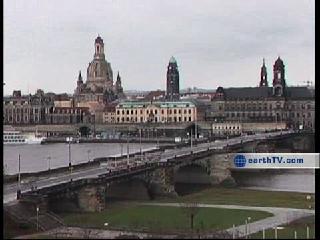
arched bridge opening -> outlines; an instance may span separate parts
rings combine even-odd
[[[188,165],[182,166],[175,171],[174,176],[174,184],[175,190],[178,195],[184,195],[192,193],[200,190],[203,189],[209,188],[211,185],[211,179],[209,170],[205,167],[201,165],[197,164],[192,164]]]
[[[153,197],[149,190],[148,185],[144,180],[137,178],[132,178],[124,181],[114,182],[108,184],[106,189],[105,196],[106,203],[112,203],[118,201],[142,200],[149,200]]]

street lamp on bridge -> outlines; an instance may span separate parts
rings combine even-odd
[[[69,166],[70,176],[71,178],[72,170],[71,155],[71,145],[72,137],[67,137],[67,139],[66,139],[68,143],[69,157]],[[69,179],[72,181],[72,178]]]

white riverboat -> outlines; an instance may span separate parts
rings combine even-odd
[[[3,142],[5,145],[10,144],[14,145],[19,144],[41,144],[45,139],[45,137],[42,137],[35,133],[21,133],[20,131],[12,130],[4,130],[3,133]]]

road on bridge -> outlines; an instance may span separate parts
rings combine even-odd
[[[149,153],[144,156],[141,160],[141,164],[147,166],[148,163],[165,163],[169,160],[177,157],[181,157],[190,155],[196,153],[205,152],[209,150],[220,150],[225,148],[225,147],[257,140],[262,140],[275,137],[280,135],[284,135],[294,133],[290,130],[288,131],[256,134],[254,135],[246,135],[228,139],[215,141],[214,142],[202,143],[195,146],[190,146],[174,149],[166,150],[165,152],[155,153]],[[110,169],[104,166],[99,167],[82,169],[72,173],[60,176],[51,176],[43,177],[31,182],[21,183],[20,185],[21,193],[29,192],[34,186],[38,189],[46,188],[68,182],[72,179],[73,181],[82,179],[95,178],[99,178],[100,175],[110,174]],[[5,184],[3,192],[4,199],[4,203],[8,203],[16,199],[18,187],[18,182],[13,184]],[[113,177],[118,170],[119,170],[119,174],[121,169],[114,169],[113,169],[112,173]]]

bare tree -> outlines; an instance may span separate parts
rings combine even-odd
[[[190,217],[190,227],[192,231],[194,227],[194,219],[195,217],[198,213],[200,209],[199,204],[200,203],[191,202],[189,203],[181,203],[180,205],[182,208],[185,214],[189,217]]]

